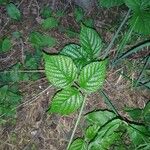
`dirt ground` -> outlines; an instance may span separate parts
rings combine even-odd
[[[9,124],[0,127],[0,150],[65,150],[68,141],[70,137],[77,117],[77,113],[71,115],[66,117],[53,114],[48,114],[46,111],[53,95],[56,90],[49,84],[44,74],[42,78],[34,82],[26,83],[21,83],[20,90],[23,94],[22,105],[20,105],[17,110],[16,123],[15,125]],[[145,106],[146,101],[150,99],[150,94],[145,89],[141,90],[133,89],[131,86],[130,82],[125,79],[117,73],[121,70],[119,69],[109,69],[104,87],[105,92],[106,92],[121,115],[127,117],[123,110],[125,106],[132,107],[139,107],[141,108]],[[21,31],[23,35],[23,50],[29,49],[32,51],[33,49],[28,42],[28,36],[31,31],[35,31],[38,27],[40,20],[39,11],[44,5],[50,3],[51,5],[51,0],[42,0],[44,1],[36,0],[23,0],[20,4],[19,8],[23,14],[23,18],[21,22],[13,22],[9,20],[7,16],[5,11],[5,7],[0,6],[0,36],[7,35],[11,34],[14,31]],[[105,42],[109,43],[114,33],[109,30],[106,30],[107,27],[111,27],[112,24],[119,22],[119,18],[124,17],[125,13],[125,9],[121,10],[117,8],[107,10],[99,9],[96,11],[100,14],[94,18],[94,23],[95,27],[102,37]],[[6,69],[14,64],[18,61],[22,61],[22,56],[21,51],[22,45],[14,40],[14,48],[11,52],[4,54],[0,55],[0,69]],[[58,52],[65,44],[70,43],[78,43],[78,39],[74,38],[70,38],[56,29],[48,32],[49,34],[56,38],[58,42],[54,48],[46,49],[47,52]],[[102,97],[99,93],[95,93],[88,97],[86,106],[84,110],[84,114],[97,108],[100,109],[106,109],[108,108],[104,101]],[[61,23],[67,26],[70,24],[79,32],[79,25],[75,21],[73,17],[72,10],[71,6],[66,7],[67,13],[62,19],[61,17]],[[75,137],[82,135],[82,131],[85,125],[84,119],[81,121]],[[57,1],[55,4],[55,9],[59,9],[65,6]],[[94,10],[92,13],[87,15],[95,16]],[[111,50],[114,51],[115,47]]]

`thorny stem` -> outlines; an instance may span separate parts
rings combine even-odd
[[[131,11],[130,9],[129,9],[124,19],[116,32],[112,39],[110,43],[106,49],[104,55],[103,54],[103,59],[104,59],[108,56],[109,52],[112,47],[114,42],[117,37],[123,26],[127,20]]]
[[[85,104],[87,97],[87,95],[85,95],[81,108],[79,114],[75,125],[71,136],[66,150],[69,150],[71,144],[73,140],[77,127],[80,121],[81,117]]]

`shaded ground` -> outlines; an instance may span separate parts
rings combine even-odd
[[[22,83],[20,86],[20,91],[24,94],[23,102],[24,104],[18,107],[16,124],[12,125],[9,124],[0,128],[0,149],[3,150],[65,150],[66,145],[69,139],[76,120],[77,114],[74,114],[67,117],[63,117],[58,115],[52,114],[47,114],[46,110],[55,90],[48,82],[43,74],[43,78],[35,82],[28,83]],[[1,55],[0,60],[1,65],[1,69],[5,69],[16,63],[18,60],[23,62],[23,55],[21,49],[26,50],[34,50],[28,42],[28,36],[30,32],[38,29],[39,30],[38,26],[40,22],[39,9],[45,5],[43,4],[51,3],[47,0],[38,2],[34,1],[23,0],[20,6],[20,9],[23,14],[23,18],[22,22],[15,22],[9,21],[5,27],[5,24],[8,18],[5,11],[4,7],[0,7],[1,21],[0,27],[1,31],[1,36],[10,34],[14,31],[21,31],[23,35],[23,44],[14,41],[14,50],[6,54]],[[106,82],[105,81],[104,89],[108,95],[112,102],[116,107],[120,114],[127,116],[123,111],[124,106],[133,107],[144,107],[146,101],[150,99],[149,91],[143,90],[136,90],[132,89],[131,84],[121,76],[117,73],[121,70],[112,69],[108,71]],[[106,29],[116,25],[120,21],[119,18],[123,18],[125,14],[125,11],[117,9],[104,10],[98,9],[99,15],[94,18],[95,23],[95,27],[100,34],[103,38],[106,43],[110,42],[113,35],[112,31]],[[45,49],[45,51],[50,52],[58,52],[65,44],[70,43],[78,43],[78,39],[74,38],[69,38],[63,33],[57,30],[53,30],[48,33],[57,39],[58,43],[56,47],[49,49]],[[105,109],[107,107],[99,93],[95,93],[88,97],[87,104],[84,110],[84,114],[96,108],[101,109]],[[67,7],[68,13],[65,17],[61,18],[62,25],[67,26],[70,24],[79,32],[79,25],[74,21],[71,9]],[[76,135],[81,135],[85,125],[83,118],[78,128]],[[55,5],[55,9],[65,6],[59,3]],[[111,50],[113,52],[115,48]],[[93,12],[92,14],[94,16]]]

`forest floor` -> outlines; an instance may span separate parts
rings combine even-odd
[[[0,149],[3,150],[65,150],[68,141],[71,135],[78,113],[75,113],[69,116],[62,116],[55,114],[48,114],[46,111],[53,96],[56,90],[51,86],[43,73],[41,76],[42,78],[36,81],[24,82],[20,83],[20,90],[23,94],[22,105],[19,106],[17,110],[16,120],[16,124],[7,124],[0,127]],[[9,59],[4,62],[0,64],[5,69],[7,69],[18,61],[22,61],[22,56],[21,49],[26,50],[33,50],[32,46],[28,42],[28,37],[29,33],[33,31],[38,29],[38,26],[41,19],[39,15],[39,11],[45,4],[50,3],[48,0],[39,1],[33,0],[23,0],[19,8],[23,14],[23,18],[21,22],[16,22],[10,21],[7,15],[4,7],[0,6],[0,36],[9,35],[15,31],[20,31],[23,36],[23,44],[14,41],[14,49],[10,52],[4,55]],[[147,100],[150,99],[150,95],[147,90],[139,90],[132,88],[130,81],[126,80],[123,76],[118,73],[122,68],[116,69],[109,69],[107,75],[106,81],[104,85],[104,89],[119,113],[125,117],[127,117],[126,113],[123,111],[125,107],[144,107]],[[115,29],[119,26],[120,20],[125,16],[126,10],[121,8],[113,8],[108,10],[106,9],[99,9],[95,12],[93,9],[88,15],[94,19],[94,26],[101,36],[104,42],[109,43],[115,32],[107,29],[114,25]],[[57,29],[46,32],[57,39],[57,45],[54,47],[45,49],[48,53],[57,52],[65,45],[69,43],[78,43],[78,38],[71,38],[59,30]],[[84,114],[95,109],[108,109],[107,105],[105,104],[102,96],[98,93],[95,93],[88,97],[86,105],[84,109]],[[80,29],[79,23],[78,25],[74,19],[73,14],[71,6],[68,6],[66,15],[62,17],[60,21],[65,27],[70,25],[75,28],[78,33]],[[84,119],[82,119],[78,127],[75,137],[81,136],[85,125]],[[61,6],[59,3],[54,6],[60,8],[65,6]],[[111,51],[112,55],[115,50],[115,46]],[[134,72],[131,72],[132,76],[134,77]],[[95,18],[95,13],[99,14]],[[41,66],[42,70],[43,68],[42,64]]]

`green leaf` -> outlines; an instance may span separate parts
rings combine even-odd
[[[74,62],[78,68],[82,68],[84,66],[88,63],[87,56],[86,52],[78,45],[76,44],[70,44],[66,46],[65,46],[60,53],[60,54],[70,57]]]
[[[58,22],[54,17],[50,17],[48,18],[44,20],[43,19],[42,26],[45,30],[54,28],[58,27]]]
[[[49,36],[41,34],[42,33],[36,32],[32,32],[29,37],[29,40],[35,48],[46,47],[53,47],[56,43],[56,39],[53,38]]]
[[[1,50],[2,52],[6,52],[10,50],[12,46],[11,40],[9,38],[5,38],[2,43],[2,47]]]
[[[104,61],[96,62],[91,63],[85,66],[81,72],[79,76],[79,84],[80,86],[84,91],[89,93],[97,91],[100,87],[101,88],[104,82],[106,75],[106,66],[107,62],[105,59]]]
[[[79,138],[74,141],[73,142],[70,147],[69,150],[87,150],[87,145],[83,139]]]
[[[102,126],[109,121],[116,117],[116,116],[113,112],[105,110],[102,111],[102,110],[98,111],[95,111],[87,114],[86,117],[87,121],[91,124],[95,124],[101,126]]]
[[[114,120],[113,120],[107,124],[103,126],[99,132],[98,131],[97,137],[93,140],[94,141],[90,143],[89,147],[91,147],[88,149],[93,150],[105,150],[110,148],[112,144],[115,144],[117,140],[118,141],[120,138],[122,133],[118,132],[117,131],[122,124],[122,121],[120,119],[116,119]]]
[[[133,120],[138,121],[136,120],[141,120],[142,118],[142,116],[143,110],[139,108],[134,108],[136,109],[128,108],[130,109],[125,109],[125,110]]]
[[[0,5],[4,5],[8,3],[8,0],[0,0]]]
[[[149,140],[147,136],[148,136],[148,133],[145,127],[141,125],[137,125],[131,124],[131,126],[128,126],[127,131],[131,140],[135,146],[137,146],[146,142],[147,141],[148,143]]]
[[[87,26],[82,25],[82,28],[80,34],[80,39],[81,45],[85,51],[89,54],[91,58],[95,58],[98,57],[102,48],[102,41],[100,37],[96,31],[94,29],[86,27]]]
[[[41,11],[41,16],[46,19],[47,18],[52,16],[52,11],[50,7],[48,6],[44,6],[42,10]]]
[[[89,126],[86,131],[85,136],[85,138],[89,141],[91,141],[96,135],[100,127],[96,125],[91,125],[93,126]]]
[[[5,115],[6,117],[15,115],[16,109],[14,109],[20,102],[21,97],[18,93],[14,93],[8,89],[8,86],[7,85],[0,88],[0,115],[6,114]]]
[[[48,79],[54,86],[62,88],[65,88],[72,85],[74,81],[77,77],[77,69],[73,62],[71,58],[64,56],[58,55],[60,56],[52,55],[48,55],[44,54],[45,63],[45,67],[46,75]]]
[[[150,33],[150,12],[142,11],[141,12],[135,13],[133,15],[130,20],[130,25],[133,26],[136,21],[136,23],[134,29],[134,31],[140,33],[140,34],[149,35]]]
[[[80,7],[76,7],[74,11],[74,16],[77,22],[79,22],[83,20],[84,16],[84,10]]]
[[[52,101],[51,107],[50,108],[50,112],[52,112],[59,113],[63,115],[67,115],[76,111],[81,105],[83,101],[83,98],[82,94],[76,89],[71,87],[66,89],[65,89],[57,93],[54,97]]]
[[[9,16],[9,17],[15,20],[20,20],[21,18],[21,14],[18,8],[12,3],[11,3],[7,5],[6,10],[7,8],[7,12]]]
[[[139,11],[138,12],[141,10],[145,10],[149,5],[150,7],[150,3],[149,0],[124,0],[126,5],[131,9],[135,11]]]
[[[124,3],[124,0],[98,0],[100,6],[108,8],[121,5]]]
[[[88,27],[93,28],[94,26],[94,20],[91,18],[86,18],[85,20],[84,18],[83,24],[84,24]]]
[[[149,124],[150,127],[150,100],[146,105],[144,109],[143,108],[143,113],[145,122]]]
[[[8,88],[8,85],[6,85],[0,88],[0,100],[3,101],[1,100],[5,99]]]

